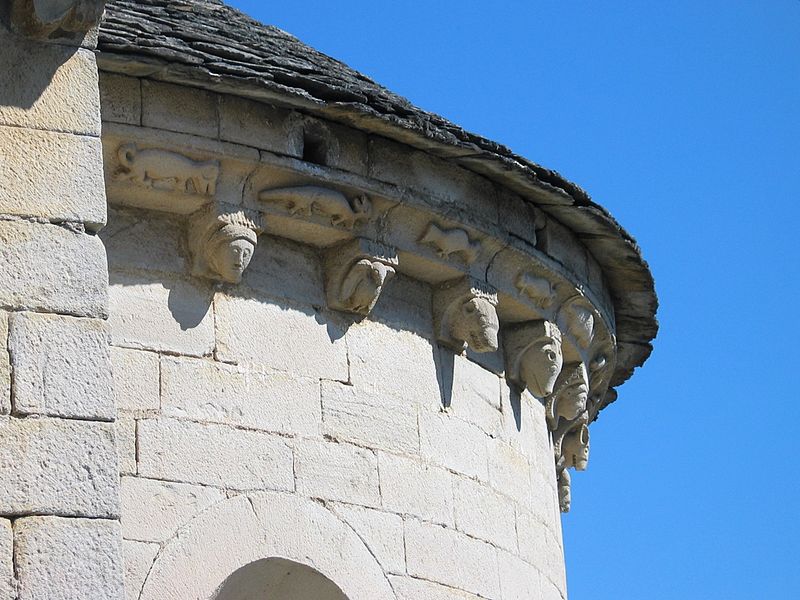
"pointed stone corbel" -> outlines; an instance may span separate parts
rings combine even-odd
[[[192,215],[188,229],[188,245],[192,260],[192,275],[209,279],[230,283],[239,283],[245,270],[249,264],[258,242],[258,237],[264,230],[263,220],[260,213],[220,203],[213,203]]]
[[[544,320],[537,320],[512,325],[504,329],[503,338],[506,363],[506,376],[507,380],[522,388],[527,388],[536,398],[543,399],[552,393],[558,376],[562,369],[563,359],[560,331],[554,323]]]
[[[589,439],[588,416],[585,412],[573,422],[562,424],[554,435],[554,450],[558,489],[559,505],[561,512],[569,512],[571,501],[571,492],[570,487],[571,479],[568,469],[573,468],[579,471],[583,471],[588,467],[589,453]]]
[[[433,302],[434,329],[439,343],[458,352],[462,352],[468,347],[478,353],[497,351],[499,323],[496,308],[498,300],[496,290],[487,284],[470,277],[465,277],[454,281],[445,283],[434,291]]]
[[[105,0],[12,0],[10,11],[10,24],[13,31],[32,38],[41,39],[53,37],[65,37],[54,35],[60,32],[66,34],[85,33],[97,24],[103,13]]]
[[[568,513],[571,506],[571,477],[568,471],[564,468],[558,475],[557,481],[558,493],[559,508],[562,513]]]
[[[326,300],[329,308],[366,316],[374,307],[385,285],[394,275],[399,261],[395,249],[364,238],[356,238],[326,250],[324,259]]]
[[[582,361],[564,365],[556,381],[553,392],[547,399],[545,410],[548,426],[551,431],[556,431],[561,420],[573,421],[586,411],[589,391],[589,383],[587,371]]]

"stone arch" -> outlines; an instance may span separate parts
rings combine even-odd
[[[253,600],[257,599],[288,600],[303,598],[318,600],[349,600],[337,585],[318,571],[306,565],[286,559],[273,557],[259,560],[242,567],[229,576],[217,591],[212,600]]]
[[[385,574],[367,547],[351,528],[319,503],[290,494],[260,492],[235,497],[216,504],[199,515],[183,528],[159,553],[144,584],[139,600],[215,600],[231,577],[241,576],[241,569],[263,567],[268,559],[282,559],[289,563],[309,568],[334,584],[341,591],[344,600],[396,600]],[[333,595],[330,600],[343,600]]]

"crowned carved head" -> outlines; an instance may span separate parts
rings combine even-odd
[[[552,393],[563,364],[563,359],[560,330],[553,323],[545,320],[527,322],[513,327],[506,332],[505,342],[507,361],[507,378],[525,387],[536,397],[543,398]]]
[[[450,335],[455,339],[464,341],[473,351],[481,353],[495,351],[498,347],[499,320],[497,315],[494,301],[488,297],[479,295],[462,300],[457,308],[457,314],[452,315]]]
[[[229,213],[217,214],[212,211],[207,211],[195,220],[193,229],[190,233],[190,242],[194,263],[193,274],[230,283],[239,283],[245,270],[250,263],[258,241],[258,235],[263,232],[260,216],[239,211]]]
[[[558,418],[563,418],[570,421],[575,419],[586,410],[589,391],[589,383],[586,368],[582,362],[568,364],[564,366],[556,382],[553,395],[554,407],[554,415]]]
[[[565,468],[574,468],[579,471],[585,470],[588,466],[589,454],[589,429],[587,423],[582,423],[581,425],[567,433],[564,438],[561,447]]]

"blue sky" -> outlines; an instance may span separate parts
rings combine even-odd
[[[654,273],[661,304],[661,328],[652,357],[620,390],[620,398],[593,426],[590,470],[573,476],[573,510],[563,519],[570,600],[800,599],[800,486],[796,440],[800,414],[797,375],[800,197],[800,0],[673,0],[669,2],[551,1],[320,2],[276,3],[234,0],[232,4],[345,62],[421,106],[509,147],[581,184],[637,238]]]

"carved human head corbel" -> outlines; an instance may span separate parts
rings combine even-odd
[[[358,238],[330,248],[326,251],[324,263],[325,267],[325,285],[328,308],[364,315],[369,314],[378,300],[385,284],[395,275],[395,268],[398,264],[397,252],[392,248],[363,238]]]
[[[496,310],[498,300],[496,291],[489,285],[469,277],[465,277],[459,280],[445,284],[435,290],[433,300],[434,325],[437,339],[441,344],[461,353],[468,347],[475,352],[482,353],[495,351],[498,347],[499,321]]]
[[[561,450],[563,458],[563,465],[564,469],[573,468],[579,471],[583,471],[587,468],[589,459],[589,429],[588,424],[583,423],[571,430],[565,435],[561,444]]]
[[[562,369],[563,359],[560,330],[551,321],[537,320],[512,325],[504,329],[504,344],[506,363],[506,378],[518,386],[526,388],[536,397],[541,399],[552,394],[558,376]]]
[[[556,381],[553,391],[546,404],[546,413],[548,424],[551,430],[556,430],[560,420],[573,421],[586,411],[589,391],[589,383],[587,371],[582,361],[564,365]]]
[[[229,283],[239,283],[245,270],[249,264],[258,242],[258,237],[264,230],[262,219],[258,213],[214,203],[196,214],[191,220],[188,233],[189,247],[193,262],[192,275]]]
[[[66,34],[84,33],[96,25],[103,13],[105,0],[12,0],[10,11],[10,26],[16,32],[29,37],[39,39],[54,37],[60,32]]]

